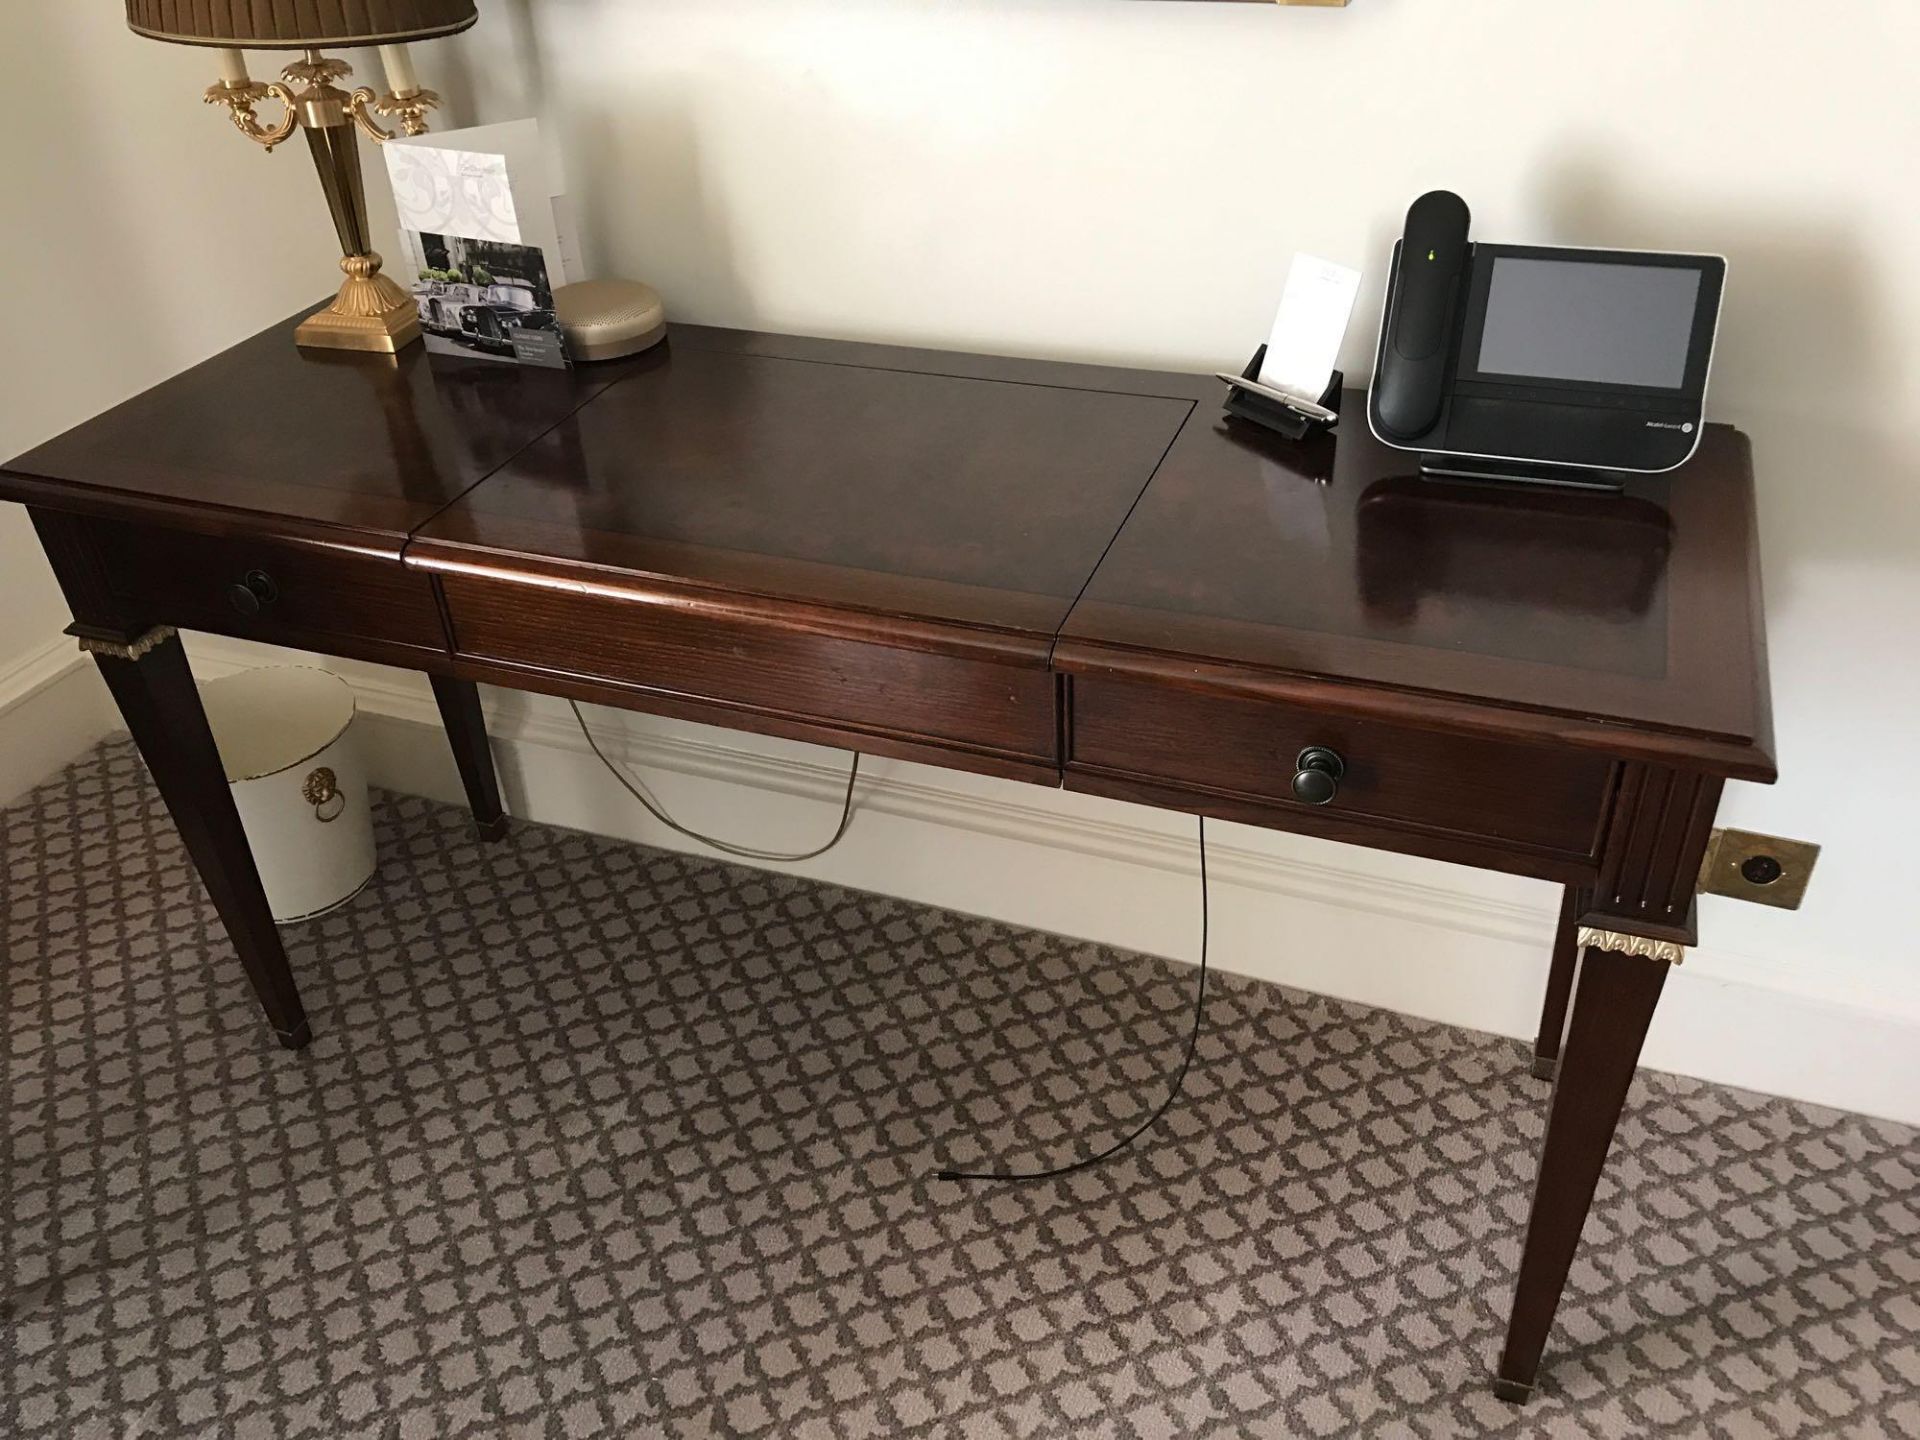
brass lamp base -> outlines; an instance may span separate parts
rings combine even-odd
[[[347,63],[308,50],[304,59],[285,66],[281,82],[254,83],[241,71],[206,89],[206,102],[225,106],[238,130],[270,152],[299,128],[308,142],[344,254],[339,266],[347,275],[332,305],[307,317],[295,330],[295,342],[303,347],[393,354],[422,337],[416,303],[408,292],[380,273],[382,258],[371,249],[356,128],[379,144],[394,137],[371,118],[370,111],[399,115],[409,136],[426,132],[425,113],[439,104],[437,94],[417,87],[379,100],[368,87],[348,92],[333,83],[351,73]],[[254,107],[267,97],[281,102],[286,113],[271,127],[259,122]]]
[[[389,312],[383,316],[345,316],[331,309],[316,312],[295,328],[295,344],[308,348],[384,353],[396,353],[422,336],[416,307],[410,299],[402,310]]]
[[[303,347],[385,353],[394,353],[421,337],[417,303],[392,280],[379,273],[382,257],[371,252],[343,257],[340,267],[348,273],[332,305],[307,317],[295,330],[295,342]]]

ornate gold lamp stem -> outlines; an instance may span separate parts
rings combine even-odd
[[[420,337],[415,300],[381,272],[381,258],[371,247],[355,128],[379,143],[394,138],[373,116],[393,116],[409,137],[422,134],[439,97],[418,83],[408,51],[412,43],[454,36],[477,22],[476,0],[157,0],[124,0],[129,30],[155,41],[206,47],[218,58],[221,80],[204,92],[207,103],[223,106],[238,131],[270,152],[301,127],[322,180],[342,250],[341,267],[347,276],[331,306],[303,321],[294,337],[300,345],[391,353]],[[365,86],[348,92],[335,83],[352,73],[347,64],[323,56],[322,49],[378,47],[389,90],[380,97]],[[256,82],[247,75],[245,52],[251,49],[299,53],[305,57],[286,67],[279,81]],[[275,124],[262,124],[256,108],[270,99],[284,107]]]
[[[223,80],[206,90],[206,102],[226,105],[237,129],[269,151],[288,138],[296,127],[303,130],[320,177],[343,253],[340,265],[346,276],[332,304],[304,320],[294,333],[298,344],[311,347],[392,352],[414,341],[421,332],[413,296],[381,272],[382,258],[371,246],[356,128],[378,143],[393,138],[373,117],[374,112],[399,116],[409,136],[426,132],[425,114],[440,103],[438,96],[409,82],[404,93],[379,98],[366,86],[347,92],[334,83],[352,73],[347,63],[308,49],[304,58],[285,67],[280,82],[257,83],[247,77],[235,51],[223,53]],[[276,125],[261,125],[254,106],[271,97],[286,108]],[[400,75],[412,82],[403,51]]]

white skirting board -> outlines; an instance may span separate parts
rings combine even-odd
[[[72,638],[59,634],[7,666],[0,666],[0,806],[7,805],[87,751],[102,738],[122,727],[107,690],[95,667]]]
[[[1221,969],[1433,1019],[1530,1040],[1536,1024],[1559,893],[1546,884],[1223,823],[1209,824],[1213,963]],[[1197,956],[1199,905],[1194,821],[1148,808],[871,757],[863,763],[855,823],[840,846],[792,873],[1189,961]],[[1815,990],[1778,963],[1717,951],[1708,943],[1672,975],[1642,1059],[1651,1067],[1920,1124],[1920,1015]],[[821,842],[836,824],[847,757],[830,750],[588,706],[601,745],[628,764],[682,822],[754,846],[800,850]],[[666,831],[605,776],[562,701],[483,688],[507,808],[523,818],[680,849],[698,849]],[[424,678],[374,666],[328,662],[355,684],[373,783],[450,802],[464,799]],[[314,663],[310,658],[197,634],[188,641],[196,672],[206,678],[257,663]],[[0,739],[18,726],[0,694]]]

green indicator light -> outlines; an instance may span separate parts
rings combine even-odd
[[[1427,256],[1428,261],[1432,261],[1436,259],[1436,250],[1430,249]]]

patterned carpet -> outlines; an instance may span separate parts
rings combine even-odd
[[[963,1188],[926,1178],[941,1161],[1059,1158],[1145,1114],[1180,1054],[1192,969],[867,895],[532,825],[479,849],[461,812],[403,797],[379,804],[380,875],[348,909],[288,933],[318,1039],[300,1056],[275,1046],[135,755],[114,743],[0,816],[4,1146],[0,1166],[0,1436],[966,1436],[1920,1435],[1920,1138],[1910,1129],[1654,1074],[1640,1077],[1532,1406],[1515,1410],[1487,1392],[1524,1220],[1545,1093],[1515,1043],[1230,978],[1216,986],[1187,1095],[1158,1130],[1103,1168],[1044,1185]]]

